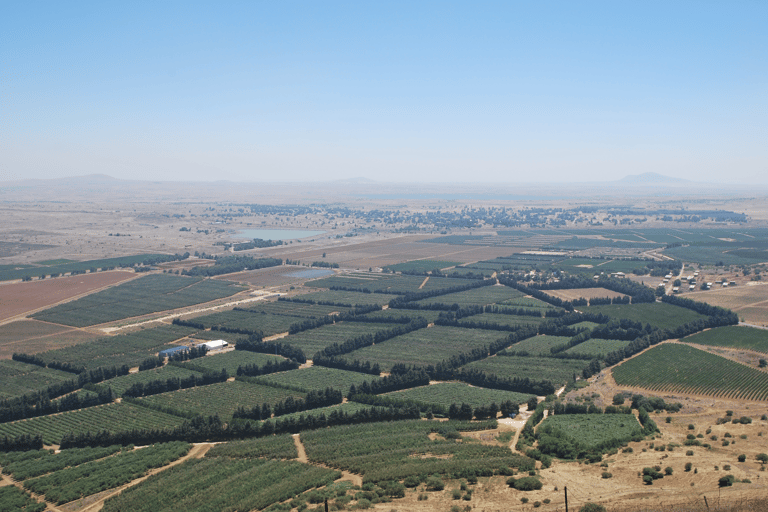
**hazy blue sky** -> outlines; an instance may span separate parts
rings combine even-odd
[[[764,1],[632,1],[418,2],[249,1],[243,2],[35,1],[7,0],[0,3],[0,181],[102,173],[121,178],[266,181],[339,179],[362,176],[385,181],[593,181],[650,171],[687,179],[768,184],[768,3]]]

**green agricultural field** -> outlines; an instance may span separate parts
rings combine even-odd
[[[511,315],[496,313],[484,313],[476,315],[460,318],[459,323],[470,327],[474,324],[479,323],[497,324],[501,326],[537,325],[546,320],[542,316],[515,315]]]
[[[280,333],[288,332],[290,325],[304,321],[304,317],[287,316],[263,314],[247,310],[229,310],[193,318],[189,320],[201,324],[207,329],[215,328],[236,329],[242,332],[247,331],[259,333],[263,336],[269,336]],[[232,338],[236,336],[242,336],[242,334],[234,334],[217,330],[219,338]]]
[[[723,357],[679,343],[665,343],[642,353],[622,363],[612,371],[615,381],[620,385],[639,387],[660,392],[691,393],[726,398],[753,400],[766,400],[768,396],[768,373],[737,363]]]
[[[534,469],[532,459],[512,453],[508,447],[485,445],[477,443],[459,443],[442,437],[432,440],[428,437],[431,432],[445,433],[483,428],[494,428],[496,421],[483,422],[435,421],[411,420],[405,421],[339,426],[325,429],[303,432],[301,438],[310,461],[352,472],[362,474],[365,482],[378,482],[386,480],[400,480],[408,476],[424,474],[486,474],[504,468]]]
[[[370,320],[374,320],[382,318],[390,318],[397,319],[406,317],[414,319],[420,317],[432,323],[438,318],[441,312],[440,311],[426,310],[418,310],[390,309],[375,311],[359,317],[362,321]]]
[[[3,468],[3,473],[12,475],[15,480],[21,481],[95,460],[110,456],[122,450],[122,446],[114,445],[106,447],[92,447],[64,449],[56,453],[52,450],[41,449],[22,452],[7,452],[0,455],[0,464]]]
[[[195,369],[205,369],[214,372],[219,372],[224,368],[230,376],[235,376],[239,366],[254,365],[261,366],[265,365],[268,361],[276,362],[285,361],[284,357],[272,355],[239,350],[215,354],[210,354],[204,357],[191,360],[183,364],[191,367]]]
[[[180,411],[186,414],[202,415],[207,416],[217,414],[223,419],[229,419],[237,408],[241,406],[249,409],[266,403],[273,405],[290,397],[303,399],[306,394],[263,385],[253,384],[240,381],[231,381],[169,392],[141,398],[140,401],[150,406]]]
[[[415,260],[409,262],[390,265],[386,267],[389,270],[396,272],[429,272],[435,269],[443,269],[456,266],[461,264],[461,262],[444,261],[436,260]]]
[[[360,305],[385,305],[397,295],[378,293],[368,293],[340,290],[324,290],[300,295],[293,298],[303,300],[309,300],[319,302],[329,302],[335,304],[340,304],[349,306]]]
[[[207,457],[190,460],[161,472],[107,500],[102,508],[103,512],[131,511],[136,512],[176,512],[182,510],[196,511],[253,510],[262,510],[271,505],[286,501],[305,491],[330,484],[342,475],[337,471],[292,461],[270,460],[261,458],[245,459],[234,459],[227,457]]]
[[[277,418],[281,421],[299,420],[301,416],[319,418],[323,416],[327,418],[334,412],[351,415],[361,410],[367,409],[371,409],[372,406],[350,401],[341,404],[318,408],[305,411],[282,415]]]
[[[395,277],[390,274],[357,272],[355,273],[340,275],[336,275],[310,281],[305,284],[306,287],[315,288],[330,288],[334,287],[355,288],[367,288],[371,290],[377,289]]]
[[[25,491],[12,485],[7,485],[0,488],[0,511],[5,512],[44,512],[47,508],[47,504],[43,502],[39,502]]]
[[[507,305],[515,307],[523,307],[533,309],[560,309],[539,299],[532,297],[523,296],[503,301],[504,302],[498,303],[501,305]]]
[[[573,380],[574,374],[580,377],[583,369],[587,365],[585,361],[544,357],[496,356],[470,363],[461,368],[469,370],[478,370],[490,374],[506,377],[528,378],[532,380],[550,380],[557,388]]]
[[[0,382],[2,382],[2,387],[0,387],[0,399],[10,398],[19,396],[44,389],[53,384],[71,380],[76,380],[77,376],[70,373],[12,360],[0,360]]]
[[[565,354],[574,355],[588,355],[597,358],[605,357],[608,353],[625,348],[629,342],[625,340],[607,340],[594,338],[563,351]]]
[[[691,310],[662,302],[645,303],[626,305],[599,305],[579,308],[585,312],[596,313],[602,313],[612,318],[627,319],[644,324],[648,323],[653,326],[663,329],[674,328],[692,321],[705,318],[704,316]]]
[[[184,420],[183,418],[122,402],[124,403],[115,403],[72,411],[50,416],[44,416],[7,423],[0,424],[0,435],[15,436],[41,434],[45,444],[58,444],[63,436],[68,433],[76,433],[97,432],[101,430],[120,431],[135,429],[155,429],[179,426]]]
[[[768,330],[759,329],[743,326],[725,326],[711,329],[683,338],[681,341],[705,345],[737,349],[750,350],[763,353],[768,353]]]
[[[597,324],[599,323],[588,321],[582,321],[584,322],[579,322],[570,326],[578,331],[579,330],[587,329],[590,330],[590,331],[601,324]]]
[[[504,355],[508,353],[515,353],[526,352],[532,356],[544,355],[549,356],[552,348],[568,343],[571,337],[563,336],[538,335],[533,337],[523,340],[502,351],[497,355]]]
[[[82,366],[87,369],[127,365],[131,367],[137,366],[146,359],[157,354],[161,350],[170,347],[172,342],[181,341],[187,336],[194,334],[197,330],[189,327],[174,325],[165,325],[160,327],[142,330],[126,334],[100,338],[91,342],[76,345],[62,349],[53,350],[37,354],[45,362],[69,363],[76,367]]]
[[[107,459],[86,462],[73,467],[64,468],[24,482],[24,487],[40,495],[44,495],[46,500],[59,505],[109,489],[118,487],[145,475],[151,469],[161,467],[187,454],[192,446],[187,442],[175,441],[149,446],[141,449],[125,450]]]
[[[365,334],[373,334],[376,332],[390,329],[391,325],[380,323],[352,322],[341,322],[339,323],[324,325],[318,328],[302,332],[282,338],[278,342],[285,343],[303,350],[306,356],[310,358],[317,352],[334,343],[342,343],[347,340],[352,339]]]
[[[505,337],[503,332],[455,327],[434,326],[430,328],[420,329],[371,346],[356,350],[341,357],[350,361],[357,359],[379,364],[384,371],[399,363],[418,366],[434,365],[455,355],[470,352],[473,348],[478,348]]]
[[[177,276],[168,274],[152,274],[107,289],[70,302],[62,304],[33,315],[35,319],[78,327],[84,327],[194,305],[229,296],[242,291],[242,287],[228,281]]]
[[[264,384],[290,388],[306,392],[328,388],[333,388],[346,394],[352,385],[358,385],[364,382],[370,382],[379,378],[375,376],[349,371],[318,366],[311,367],[257,377],[253,379]]]
[[[201,376],[200,373],[190,370],[172,365],[167,365],[163,367],[152,369],[117,377],[99,383],[99,387],[110,387],[115,395],[120,396],[129,388],[135,384],[140,383],[145,384],[152,381],[160,380],[165,381],[171,378],[183,379],[193,375]]]
[[[245,440],[222,443],[216,445],[206,453],[206,457],[254,458],[290,459],[294,459],[298,457],[298,450],[291,434],[281,434],[267,437],[263,437]]]
[[[458,382],[450,382],[418,387],[406,390],[389,393],[383,396],[399,399],[411,400],[422,403],[436,405],[448,408],[454,403],[459,405],[463,403],[469,404],[474,408],[489,405],[493,403],[499,404],[508,400],[519,404],[527,402],[533,395],[506,391],[482,388]]]
[[[305,318],[317,318],[334,313],[345,313],[351,311],[352,308],[347,306],[329,305],[314,304],[286,301],[274,301],[270,302],[260,302],[255,305],[246,305],[246,309],[252,312],[268,315],[277,315],[291,317],[296,317],[294,321],[298,322]]]
[[[10,265],[0,266],[0,281],[20,279],[26,276],[34,276],[58,274],[65,274],[74,271],[89,271],[92,269],[102,269],[116,267],[131,267],[135,265],[154,260],[167,257],[167,255],[159,254],[145,254],[143,255],[137,255],[103,259],[81,261],[81,262],[63,259],[50,260],[39,262],[39,267],[28,265]]]
[[[522,293],[512,288],[493,285],[495,286],[485,286],[464,291],[429,298],[417,301],[417,303],[422,305],[439,304],[458,304],[459,306],[478,305],[484,305],[503,302],[514,298],[523,297]]]
[[[573,453],[583,450],[590,451],[602,451],[619,443],[627,441],[633,437],[642,435],[642,428],[633,414],[561,414],[547,417],[536,429],[537,435],[548,434],[560,443],[569,445]],[[555,446],[549,446],[546,442],[541,451],[549,452]]]

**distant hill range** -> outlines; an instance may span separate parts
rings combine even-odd
[[[694,183],[689,180],[667,176],[653,172],[648,172],[640,174],[634,175],[629,175],[613,183],[623,185],[679,185],[690,184]]]

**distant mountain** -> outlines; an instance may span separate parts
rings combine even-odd
[[[626,185],[646,185],[669,184],[678,184],[693,183],[689,180],[671,177],[652,172],[647,172],[641,174],[633,175],[629,175],[617,181],[616,183]]]
[[[351,178],[337,180],[333,180],[332,183],[343,184],[371,184],[378,183],[374,180],[366,177],[355,177]]]

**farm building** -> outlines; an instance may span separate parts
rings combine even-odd
[[[198,348],[202,347],[206,347],[208,351],[216,350],[221,349],[229,345],[225,340],[219,339],[198,344],[197,346]]]
[[[158,355],[163,358],[168,357],[178,352],[189,350],[189,346],[177,346],[172,348],[171,348],[160,351]]]

